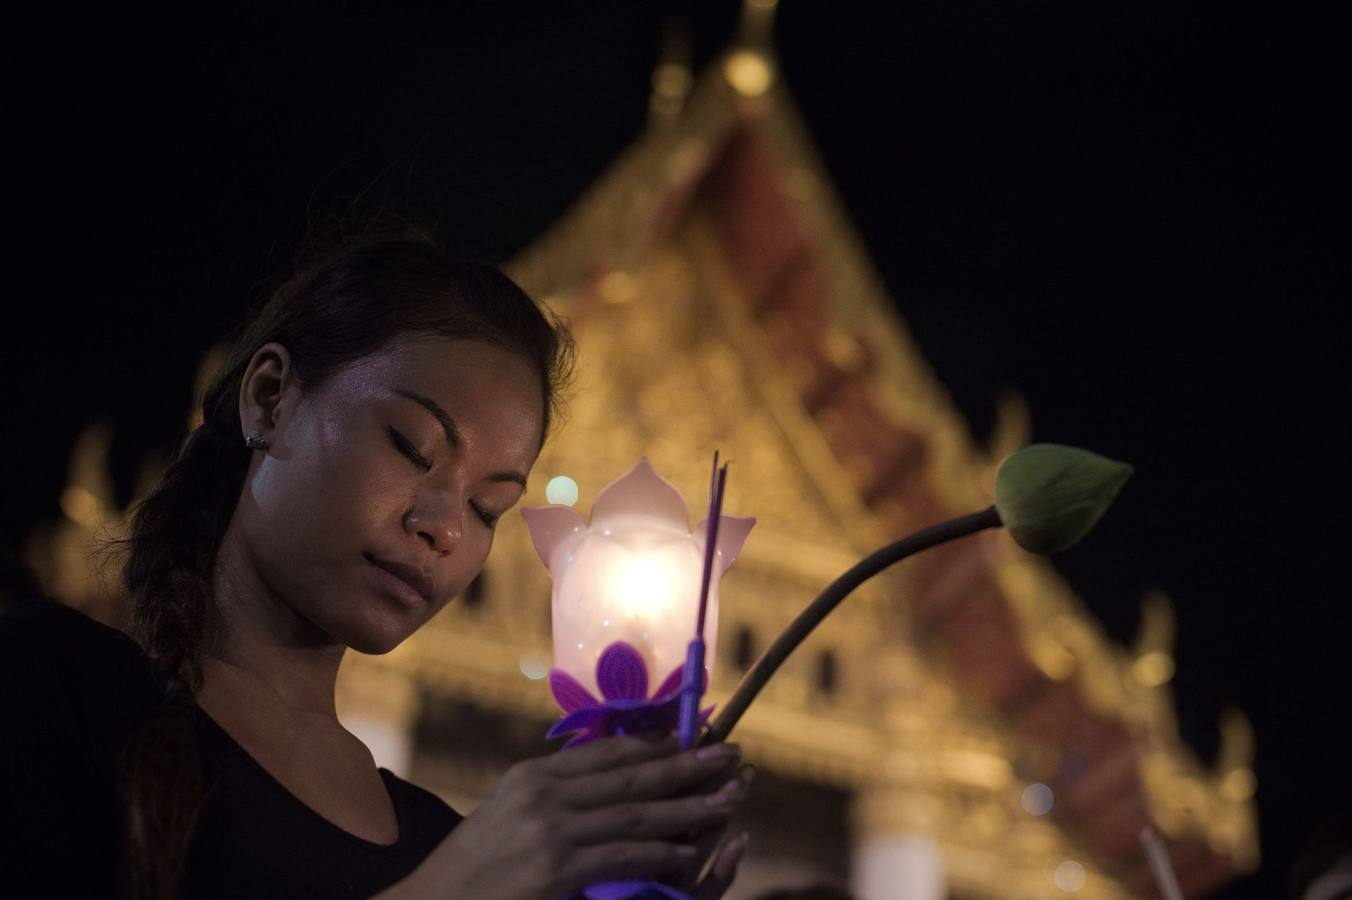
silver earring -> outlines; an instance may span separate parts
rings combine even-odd
[[[249,449],[266,450],[269,444],[258,431],[250,431],[245,438],[245,446]]]

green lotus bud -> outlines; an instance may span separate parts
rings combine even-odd
[[[1018,544],[1029,552],[1051,554],[1067,549],[1087,535],[1109,507],[1133,471],[1133,466],[1075,447],[1043,443],[1022,448],[1003,462],[996,476],[995,505],[1003,523]]]

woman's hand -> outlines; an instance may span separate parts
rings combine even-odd
[[[513,766],[475,812],[462,822],[410,877],[380,896],[387,899],[478,898],[497,900],[553,900],[578,893],[586,884],[615,879],[649,877],[686,870],[699,862],[693,841],[697,834],[724,825],[745,796],[750,776],[737,773],[741,753],[735,745],[721,743],[683,752],[673,737],[656,742],[629,736],[604,739]],[[743,844],[736,838],[723,846],[709,880],[697,890],[701,900],[718,898],[731,880]],[[686,792],[721,776],[725,782],[713,793],[691,795]]]
[[[736,875],[737,867],[744,855],[749,837],[745,831],[738,835],[722,842],[711,869],[703,880],[697,885],[692,894],[693,900],[719,900],[730,886]],[[749,769],[741,776],[749,784]]]

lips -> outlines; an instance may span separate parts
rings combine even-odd
[[[434,591],[432,579],[415,566],[404,564],[365,554],[365,559],[374,566],[396,579],[427,603],[433,603]]]

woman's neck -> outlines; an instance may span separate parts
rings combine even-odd
[[[312,624],[296,615],[268,585],[248,558],[232,522],[219,548],[214,575],[216,639],[203,662],[203,685],[197,700],[209,713],[228,715],[236,711],[252,716],[283,717],[288,724],[336,724],[335,683],[345,648],[318,631]]]

